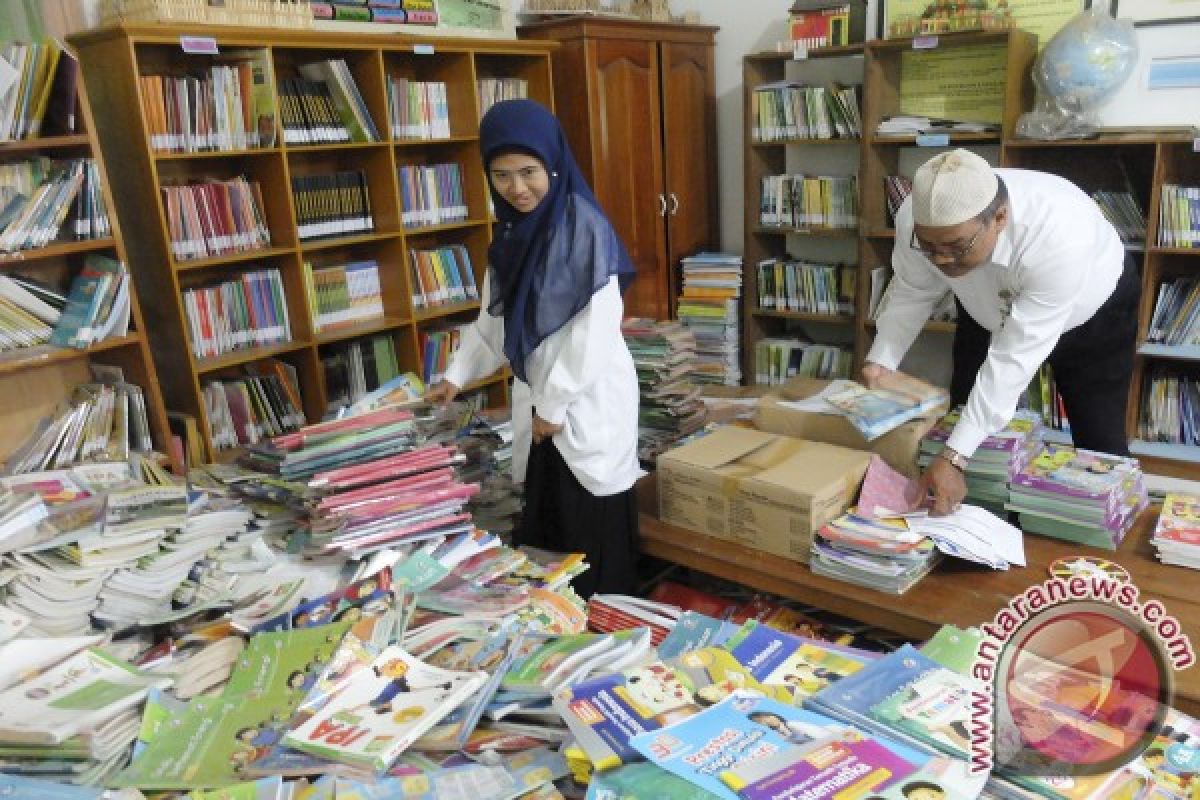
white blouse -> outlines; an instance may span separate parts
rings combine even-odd
[[[527,383],[514,378],[512,401],[514,435],[513,474],[515,481],[524,481],[532,437],[533,410],[545,421],[564,426],[552,439],[568,466],[584,488],[596,496],[612,495],[630,488],[643,474],[637,460],[638,386],[633,360],[620,331],[623,304],[616,276],[593,296],[590,303],[526,357]],[[460,342],[444,377],[459,388],[494,372],[508,361],[503,351],[504,319],[488,313],[490,276],[483,277],[482,308],[476,321],[463,329]]]

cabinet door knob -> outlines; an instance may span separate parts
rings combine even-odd
[[[670,196],[671,202],[670,214],[673,216],[677,214],[680,204],[677,195],[672,191],[669,196]]]
[[[661,193],[658,194],[658,199],[660,206],[660,216],[666,216],[667,212],[667,201],[665,196]]]

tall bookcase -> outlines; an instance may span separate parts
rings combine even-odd
[[[1029,72],[1036,50],[1036,37],[1028,32],[1012,31],[956,34],[919,40],[910,39],[878,40],[855,46],[812,49],[801,63],[777,53],[752,54],[744,58],[745,128],[745,245],[746,283],[743,346],[744,374],[754,375],[755,342],[798,322],[814,340],[853,347],[856,371],[869,348],[875,327],[867,319],[873,269],[890,264],[895,235],[888,219],[885,180],[888,175],[912,174],[918,164],[949,147],[987,148],[985,156],[999,164],[1001,143],[1013,135],[1018,115],[1032,104],[1033,94]],[[902,113],[900,83],[905,54],[930,47],[939,54],[970,48],[996,47],[1003,50],[1004,74],[998,101],[1003,111],[999,132],[958,132],[935,136],[901,136],[876,134],[877,124],[886,117]],[[804,81],[812,71],[831,59],[855,64],[861,59],[862,138],[755,143],[752,134],[752,95],[756,86],[785,79]],[[835,315],[759,308],[756,265],[759,260],[785,255],[810,258],[815,250],[826,260],[838,260],[855,241],[858,254],[848,258],[858,266],[853,315]],[[859,224],[856,229],[816,228],[782,229],[760,225],[759,208],[762,176],[782,173],[857,174]],[[953,333],[954,323],[928,322],[925,331],[934,334]]]
[[[553,43],[406,36],[369,37],[318,32],[208,26],[114,26],[74,37],[83,70],[97,77],[87,86],[97,110],[101,143],[112,162],[123,166],[113,178],[121,218],[131,233],[130,261],[147,305],[149,328],[168,406],[198,418],[209,454],[215,457],[202,390],[210,380],[239,375],[265,358],[280,358],[296,368],[307,421],[318,421],[328,406],[321,354],[331,347],[378,334],[391,335],[402,370],[419,371],[421,331],[468,322],[479,312],[478,300],[415,310],[409,250],[463,244],[469,252],[477,284],[482,282],[493,219],[478,150],[478,79],[515,77],[527,81],[528,95],[553,108],[550,59]],[[183,37],[223,52],[238,48],[266,48],[277,80],[295,75],[299,64],[333,58],[345,59],[381,138],[380,142],[294,145],[278,139],[272,148],[173,155],[152,150],[137,78],[144,74],[180,73],[209,64],[212,56],[183,52]],[[243,174],[260,183],[271,240],[270,248],[201,260],[177,261],[172,257],[167,217],[158,187],[210,178],[225,179]],[[291,342],[235,351],[204,360],[193,356],[181,291],[250,269],[276,268],[282,275],[292,334]],[[298,233],[292,178],[343,170],[365,172],[375,229],[370,233],[302,241]],[[344,263],[358,258],[378,261],[384,316],[352,327],[315,332],[309,312],[302,265]],[[449,162],[459,163],[468,215],[464,221],[416,228],[402,226],[399,167]],[[387,76],[445,83],[452,135],[431,141],[392,138],[387,105]],[[484,389],[489,406],[506,403],[508,374],[504,370],[465,390]]]
[[[0,356],[0,461],[4,460],[29,437],[38,422],[69,397],[76,386],[91,380],[90,365],[103,364],[121,368],[126,379],[142,387],[151,435],[157,451],[170,454],[166,415],[137,293],[130,292],[130,330],[125,336],[108,338],[85,349],[61,348],[45,345],[11,351]],[[54,159],[95,158],[100,177],[102,193],[110,215],[112,235],[108,238],[55,241],[42,248],[0,254],[0,269],[6,274],[24,275],[59,288],[64,294],[90,254],[100,254],[128,263],[122,228],[115,212],[106,166],[100,152],[92,111],[86,91],[78,91],[77,129],[73,131],[45,130],[42,136],[0,144],[0,164],[42,156]]]

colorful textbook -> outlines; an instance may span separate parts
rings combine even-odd
[[[372,665],[370,673],[359,676],[305,722],[285,735],[283,742],[287,746],[323,757],[380,770],[388,768],[403,751],[482,686],[487,679],[487,673],[443,670],[420,661],[396,645],[382,652]]]
[[[899,373],[894,373],[891,384],[886,388],[869,389],[856,383],[825,397],[826,402],[846,418],[868,440],[872,440],[911,420],[946,405],[949,398],[947,391]]]

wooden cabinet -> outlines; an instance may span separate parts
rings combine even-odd
[[[578,162],[636,265],[638,277],[625,295],[626,314],[664,319],[672,315],[679,287],[678,260],[684,256],[716,246],[718,238],[714,50],[715,28],[582,18],[570,18],[521,27],[522,37],[558,40],[562,45],[553,55],[556,107]]]

